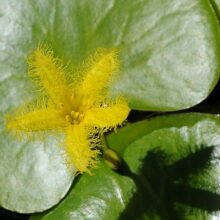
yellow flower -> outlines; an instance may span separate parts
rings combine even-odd
[[[100,145],[99,139],[97,134],[101,134],[109,129],[115,128],[123,122],[127,117],[130,110],[125,100],[121,98],[114,100],[107,98],[106,93],[107,87],[114,74],[118,71],[118,60],[116,50],[104,51],[99,51],[84,64],[81,72],[73,82],[69,82],[64,66],[61,60],[54,57],[53,53],[44,47],[40,47],[33,52],[29,59],[29,74],[34,81],[41,88],[44,93],[45,98],[33,106],[27,106],[21,111],[15,110],[14,114],[7,116],[6,128],[10,131],[15,131],[16,133],[45,131],[49,130],[54,131],[65,132],[65,142],[64,146],[67,157],[67,162],[74,165],[78,173],[86,172],[90,174],[90,168],[96,166],[97,162],[97,156],[101,153],[96,145]]]

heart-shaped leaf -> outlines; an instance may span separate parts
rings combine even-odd
[[[76,219],[86,219],[109,220],[118,219],[118,218],[128,202],[132,195],[132,193],[135,189],[135,186],[133,182],[130,178],[121,176],[115,173],[108,167],[103,162],[98,168],[94,170],[94,175],[90,176],[86,174],[80,177],[79,181],[75,184],[73,188],[67,197],[58,207],[54,209],[46,215],[37,215],[31,218],[33,220],[37,219],[50,220],[58,220],[63,219],[67,220]]]
[[[163,219],[189,219],[193,218],[198,219],[209,219],[212,212],[214,217],[220,209],[220,196],[218,188],[219,184],[220,152],[219,148],[220,144],[220,120],[202,120],[191,127],[186,126],[179,128],[165,128],[157,130],[137,140],[127,147],[124,157],[133,172],[142,176],[142,185],[144,180],[147,183],[148,187],[143,194],[143,187],[138,189],[141,191],[137,193],[130,202],[129,207],[123,214],[123,217],[129,216],[133,219],[142,219],[145,215],[147,220],[151,216],[159,216]],[[136,214],[131,214],[132,209],[138,210]],[[140,201],[145,201],[145,203],[140,203]]]
[[[22,213],[29,213],[43,211],[55,205],[64,197],[71,185],[74,177],[72,173],[67,169],[62,150],[58,145],[57,140],[52,140],[52,138],[45,139],[43,143],[36,141],[32,143],[24,141],[10,141],[11,136],[1,131],[0,138],[1,136],[0,155],[0,205],[5,208],[14,211]]]

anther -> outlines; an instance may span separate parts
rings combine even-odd
[[[73,118],[74,116],[75,111],[71,111],[71,113],[70,113]]]
[[[66,121],[72,124],[73,122],[73,121],[70,115],[66,115],[65,117]]]
[[[81,114],[79,116],[79,120],[81,120],[84,116],[85,115]]]
[[[72,111],[71,114],[71,115],[74,120],[77,119],[78,119],[79,116],[79,112]]]

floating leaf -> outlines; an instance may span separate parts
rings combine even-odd
[[[24,141],[20,142],[14,141],[10,141],[10,136],[3,132],[0,134],[1,138],[0,171],[0,205],[5,208],[14,211],[22,213],[29,213],[43,211],[57,204],[65,195],[71,186],[74,176],[67,168],[64,160],[63,153],[56,140],[52,140],[52,138],[45,139],[44,143],[36,141],[32,143]]]
[[[220,182],[219,177],[220,157],[220,120],[202,120],[191,127],[185,126],[178,128],[163,128],[146,135],[132,143],[125,151],[124,157],[130,168],[137,176],[141,181],[142,186],[139,183],[139,192],[136,193],[122,216],[123,217],[129,216],[133,219],[141,219],[145,215],[147,220],[151,216],[160,216],[161,219],[187,219],[191,218],[202,219],[209,219],[212,212],[215,216],[220,209],[220,192],[218,188]],[[131,210],[137,210],[137,213],[132,214]]]
[[[80,177],[79,181],[75,184],[73,188],[67,197],[60,205],[44,216],[40,216],[32,217],[32,220],[38,219],[49,220],[58,220],[63,219],[67,220],[76,219],[89,219],[105,220],[118,219],[119,215],[123,211],[125,207],[132,195],[132,193],[135,189],[135,185],[131,179],[127,177],[123,177],[115,173],[108,167],[103,163],[100,167],[94,170],[94,175],[90,176],[86,174]]]

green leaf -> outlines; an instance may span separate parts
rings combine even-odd
[[[212,3],[215,9],[217,9],[217,11],[220,11],[220,0],[210,0],[211,3]],[[217,12],[218,13],[218,12]]]
[[[50,220],[58,220],[63,219],[67,220],[78,219],[85,219],[108,220],[113,220],[117,219],[121,213],[131,197],[132,193],[135,189],[135,186],[133,182],[130,178],[121,176],[112,171],[112,170],[103,163],[95,170],[92,176],[86,174],[80,177],[79,181],[75,184],[68,196],[59,205],[46,215],[33,217],[30,219],[35,220],[35,219]]]
[[[42,142],[36,141],[32,142],[11,140],[11,136],[1,131],[0,136],[1,141],[0,150],[0,205],[5,208],[14,211],[22,213],[30,213],[43,211],[55,205],[65,196],[71,185],[74,177],[72,172],[67,169],[61,148],[59,147],[58,140],[50,138],[46,139]]]
[[[209,219],[212,213],[220,210],[220,195],[218,189],[219,184],[220,152],[219,148],[220,144],[220,120],[213,119],[202,120],[190,127],[186,126],[179,128],[174,127],[170,128],[165,128],[157,130],[135,141],[127,147],[124,157],[130,168],[133,172],[144,177],[148,187],[147,191],[137,194],[144,197],[141,201],[145,200],[145,203],[139,203],[135,200],[131,201],[129,205],[125,216],[129,215],[131,217],[132,206],[135,206],[140,219],[141,214],[146,216],[147,220],[153,213],[156,215],[160,215],[162,219],[176,219],[177,216],[187,219],[191,218],[200,219]],[[132,218],[134,219],[137,214]]]
[[[193,125],[201,120],[219,120],[219,116],[211,115],[212,114],[194,113],[183,113],[181,114],[175,114],[159,116],[154,117],[141,121],[135,123],[129,124],[126,126],[117,130],[117,132],[112,133],[106,137],[107,142],[109,147],[114,150],[121,156],[123,156],[124,150],[125,152],[127,146],[136,140],[141,138],[142,136],[146,135],[151,132],[158,129],[172,127],[193,126]]]
[[[130,1],[126,4],[121,0],[117,1],[87,0],[83,1],[69,0],[62,2],[40,0],[36,1],[25,0],[15,4],[12,0],[2,1],[0,9],[1,17],[0,35],[2,42],[0,50],[1,56],[1,77],[6,85],[6,91],[1,87],[1,93],[11,93],[10,88],[15,86],[12,78],[20,76],[16,84],[27,86],[23,79],[26,73],[25,63],[27,54],[41,42],[46,42],[55,50],[56,54],[77,65],[94,52],[98,47],[115,47],[119,49],[122,66],[120,76],[111,88],[111,95],[124,94],[129,101],[131,108],[147,110],[173,110],[187,108],[200,102],[206,98],[215,85],[219,77],[220,39],[218,21],[209,0],[185,0],[177,2],[176,0],[144,0]]]
[[[173,110],[186,108],[196,104],[205,99],[218,80],[219,65],[218,61],[219,51],[215,50],[219,47],[219,28],[217,24],[217,20],[209,1],[172,1],[159,1],[145,1],[143,6],[138,7],[135,21],[131,25],[127,24],[127,27],[132,27],[131,31],[125,31],[124,40],[125,45],[129,41],[128,54],[132,59],[122,57],[124,64],[122,75],[119,82],[113,88],[116,94],[120,92],[128,97],[132,108],[146,110]],[[139,15],[146,16],[143,22],[143,17],[138,18]],[[212,58],[207,56],[212,53]],[[213,47],[210,45],[214,43]]]
[[[126,149],[124,153],[124,157],[134,173],[138,173],[138,169],[142,163],[140,158],[144,158],[148,151],[155,148],[165,149],[165,153],[174,154],[174,158],[172,157],[173,160],[182,156],[187,146],[192,146],[192,153],[194,148],[199,147],[205,145],[211,146],[212,145],[218,145],[218,141],[220,141],[219,131],[220,127],[220,118],[218,117],[211,119],[211,117],[208,119],[201,120],[191,126],[183,126],[179,128],[174,126],[170,128],[165,128],[159,129],[154,131],[149,134],[143,136],[130,144]],[[175,134],[179,139],[175,138]],[[134,149],[136,153],[133,153]],[[156,139],[156,135],[158,135]]]

